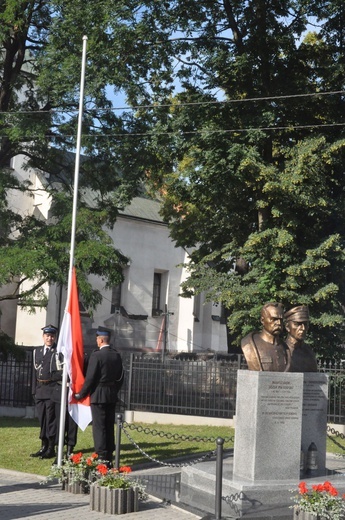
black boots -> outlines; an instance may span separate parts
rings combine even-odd
[[[56,456],[55,449],[55,438],[51,439],[49,439],[49,442],[47,450],[39,457],[42,459],[48,459],[53,458]]]
[[[70,457],[73,453],[74,446],[67,445],[69,446],[67,446],[66,459],[69,459]],[[53,464],[57,465],[58,461],[58,457],[56,457],[56,458],[53,463]],[[64,463],[62,459],[62,464]]]
[[[37,452],[30,454],[30,457],[38,457],[42,458],[43,455],[47,452],[48,448],[48,441],[49,440],[46,439],[42,440],[42,444],[40,449]]]
[[[66,456],[68,460],[73,453],[74,446],[70,445],[67,446],[67,451]]]

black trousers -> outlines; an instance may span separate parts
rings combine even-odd
[[[66,409],[65,422],[65,428],[64,445],[71,446],[75,446],[77,442],[77,434],[78,426],[69,414],[68,409]],[[60,444],[59,443],[59,432],[60,428],[59,427],[60,423],[61,403],[59,402],[55,402],[55,412],[57,421],[56,440],[56,445]]]
[[[92,427],[95,451],[100,459],[110,462],[113,460],[113,453],[115,449],[115,409],[116,403],[99,403],[97,404],[91,404],[92,422]]]
[[[39,438],[42,440],[46,440],[50,439],[54,437],[55,439],[56,431],[55,403],[54,403],[49,399],[40,399],[36,398],[36,411],[38,418],[40,426],[40,433]]]

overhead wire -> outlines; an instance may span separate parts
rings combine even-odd
[[[111,112],[121,110],[127,110],[131,111],[143,109],[175,107],[194,106],[199,106],[217,104],[233,104],[253,102],[268,101],[284,100],[308,97],[315,97],[331,95],[345,94],[345,90],[336,90],[338,91],[319,92],[272,96],[255,97],[249,98],[216,100],[175,103],[154,103],[145,105],[125,106],[106,108],[90,108],[90,111],[103,112]],[[0,115],[4,114],[9,115],[46,114],[62,113],[71,114],[78,112],[77,107],[75,110],[54,108],[49,110],[29,110],[7,111],[0,111]]]
[[[319,124],[297,125],[277,126],[259,127],[235,128],[231,129],[213,129],[207,130],[203,129],[190,131],[191,130],[180,130],[165,132],[140,132],[112,133],[107,133],[103,134],[99,133],[90,134],[86,133],[82,133],[82,138],[93,138],[95,139],[104,138],[108,139],[142,137],[172,136],[174,135],[183,136],[200,134],[201,135],[221,134],[232,133],[245,133],[255,131],[288,131],[304,129],[329,128],[345,126],[345,121],[338,123],[327,123]],[[47,133],[44,137],[47,139],[62,139],[75,138],[75,134],[59,134],[55,135]],[[43,136],[31,134],[25,136],[25,140],[34,139]]]
[[[286,131],[323,128],[332,128],[344,126],[345,122],[333,122],[331,123],[309,124],[303,125],[295,124],[291,124],[275,126],[266,126],[239,128],[219,129],[181,130],[166,131],[134,132],[127,131],[120,133],[83,133],[81,137],[94,139],[105,138],[109,139],[120,138],[169,136],[177,135],[181,136],[196,135],[204,135],[234,133],[245,133],[253,131]],[[92,115],[95,119],[98,113],[120,110],[156,109],[170,106],[175,107],[202,106],[214,104],[244,103],[253,102],[285,100],[306,97],[314,97],[345,94],[345,90],[339,90],[335,91],[298,94],[271,96],[237,99],[202,101],[190,102],[174,104],[170,103],[144,105],[140,105],[132,107],[127,106],[104,109],[91,108]],[[72,114],[78,111],[58,109],[53,109],[46,111],[32,111],[0,112],[0,115],[13,116],[40,114]],[[54,134],[54,130],[45,134],[45,138],[52,139],[64,139],[75,138],[74,134]],[[41,136],[38,134],[25,135],[25,139],[34,139]],[[58,128],[58,125],[52,123],[52,127]]]

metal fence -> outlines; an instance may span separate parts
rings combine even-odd
[[[4,406],[21,407],[33,405],[33,399],[31,387],[32,385],[32,350],[27,350],[25,359],[22,361],[17,361],[10,356],[7,361],[0,361],[0,405]]]
[[[333,363],[329,362],[330,363],[319,363],[319,371],[325,373],[328,377],[328,422],[339,424],[345,424],[345,418],[345,363],[341,362],[337,362]]]
[[[122,397],[126,404],[126,408],[131,410],[164,413],[206,416],[228,418],[234,416],[236,400],[236,389],[238,364],[237,355],[226,360],[206,359],[189,360],[172,358],[166,358],[163,362],[160,357],[146,357],[131,355],[125,364],[128,375],[128,381]]]
[[[120,393],[120,409],[170,414],[192,415],[225,418],[232,418],[235,413],[236,399],[237,369],[246,367],[241,356],[228,355],[216,356],[181,354],[174,356],[166,356],[164,360],[158,355],[132,354],[123,354],[123,358],[126,375],[125,383]],[[32,359],[31,349],[27,351],[25,360],[20,362],[10,358],[6,361],[0,361],[0,406],[22,407],[33,405],[33,399],[31,393]],[[328,422],[338,424],[345,424],[345,363],[329,363],[319,365],[319,371],[328,374],[329,384]]]

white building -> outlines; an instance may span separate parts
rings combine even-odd
[[[99,277],[91,276],[90,280],[93,286],[101,291],[103,298],[102,304],[97,307],[92,316],[83,315],[84,342],[94,346],[94,330],[99,326],[104,326],[113,330],[116,347],[128,349],[162,350],[192,352],[211,350],[227,353],[226,326],[220,318],[220,306],[208,304],[204,304],[202,295],[195,298],[186,299],[179,296],[181,283],[187,276],[186,271],[179,265],[188,262],[188,255],[184,249],[175,246],[169,235],[168,228],[159,215],[159,202],[137,197],[120,214],[113,229],[108,231],[116,248],[129,258],[129,264],[123,268],[124,280],[122,284],[111,291],[104,288],[104,283]],[[49,298],[48,307],[31,314],[19,306],[7,311],[6,301],[1,308],[3,313],[1,323],[4,331],[14,331],[15,342],[20,345],[40,345],[42,338],[41,328],[47,323],[52,323],[59,327],[63,316],[65,301],[65,290],[60,287],[47,285],[45,289]],[[22,167],[24,157],[18,156],[13,159],[11,166],[21,179],[30,179],[35,189],[31,197],[9,193],[9,200],[11,207],[22,213],[34,213],[47,219],[50,203],[49,198],[44,188],[44,176],[32,170],[24,171]]]

